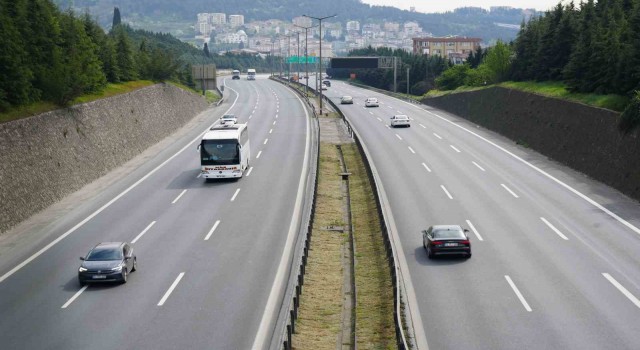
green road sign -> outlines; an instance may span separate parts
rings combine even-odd
[[[306,57],[306,62],[305,61],[305,57],[303,56],[292,56],[288,58],[287,63],[306,63],[312,64],[316,63],[317,60],[316,57],[310,56]]]

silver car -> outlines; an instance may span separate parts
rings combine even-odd
[[[353,104],[353,98],[350,96],[343,96],[341,99],[341,104]]]
[[[401,126],[410,127],[410,119],[408,116],[404,115],[395,115],[391,117],[390,126],[392,127],[396,127]]]
[[[233,114],[224,114],[220,119],[220,124],[224,124],[228,122],[232,123],[230,124],[235,124],[237,123],[237,119],[235,115]]]
[[[379,107],[379,103],[377,99],[378,98],[367,98],[365,101],[365,106],[368,107]]]

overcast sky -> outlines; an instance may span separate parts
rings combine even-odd
[[[383,5],[396,7],[402,9],[408,10],[411,6],[415,7],[416,11],[429,13],[434,12],[440,12],[449,11],[461,7],[482,7],[487,9],[492,6],[509,6],[517,8],[534,8],[542,11],[547,10],[555,6],[560,0],[449,0],[445,1],[433,0],[360,0],[364,3],[374,5]],[[575,1],[576,4],[581,1]]]

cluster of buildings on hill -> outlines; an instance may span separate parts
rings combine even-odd
[[[399,22],[369,23],[363,24],[358,21],[337,22],[323,21],[322,32],[315,21],[308,17],[296,17],[290,22],[275,20],[245,22],[242,15],[227,15],[223,13],[199,13],[196,25],[196,41],[202,45],[206,42],[210,48],[222,47],[230,51],[239,51],[264,55],[287,56],[304,56],[304,49],[308,49],[308,56],[318,56],[320,49],[320,39],[322,35],[322,57],[344,56],[351,50],[370,46],[374,48],[385,47],[429,55],[438,55],[449,58],[453,63],[463,62],[471,51],[475,50],[480,45],[481,39],[456,37],[434,38],[431,33],[424,32],[417,22]]]

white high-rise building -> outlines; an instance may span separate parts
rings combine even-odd
[[[229,15],[229,22],[230,26],[235,27],[244,25],[244,16],[242,15]]]
[[[358,21],[348,21],[346,25],[347,32],[348,31],[359,31],[360,29],[360,22]]]
[[[210,20],[212,25],[222,25],[226,24],[226,14],[224,13],[211,13],[210,16]]]
[[[294,17],[292,22],[293,22],[294,25],[302,27],[310,27],[313,25],[312,20],[312,18],[308,17],[300,16],[298,17]]]

